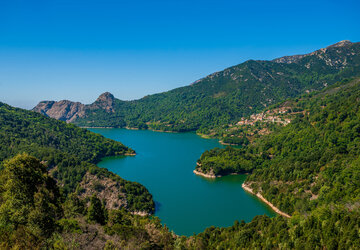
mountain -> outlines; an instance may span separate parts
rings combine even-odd
[[[198,161],[197,170],[206,173],[218,174],[241,173],[248,172],[247,178],[242,186],[268,201],[274,206],[287,213],[290,218],[279,216],[271,219],[266,216],[256,216],[250,223],[236,222],[228,229],[211,227],[183,243],[187,247],[210,249],[220,248],[227,249],[322,249],[357,248],[360,243],[360,181],[360,104],[360,78],[345,80],[323,90],[286,101],[287,106],[298,110],[297,114],[288,125],[279,128],[269,135],[263,135],[252,143],[240,149],[228,147],[224,149],[215,149],[205,152]],[[194,246],[188,243],[194,241]],[[283,103],[274,108],[281,107]]]
[[[52,101],[44,101],[39,103],[33,110],[46,116],[60,120],[68,122],[74,122],[77,118],[81,118],[85,116],[85,109],[93,110],[102,109],[108,112],[113,112],[114,106],[114,102],[115,98],[110,92],[106,92],[101,95],[98,98],[93,104],[89,105],[85,105],[78,102],[72,102],[67,100],[63,100],[58,102]]]
[[[204,153],[198,161],[197,170],[205,174],[223,175],[231,173],[250,173],[246,182],[282,211],[290,214],[297,213],[308,213],[316,207],[331,203],[358,207],[360,186],[356,180],[360,172],[359,160],[360,148],[360,107],[359,103],[360,97],[360,77],[350,81],[343,81],[319,92],[304,96],[296,100],[287,100],[287,105],[299,111],[288,125],[279,128],[272,133],[258,138],[251,144],[240,149],[229,147],[225,149],[213,149]]]
[[[197,81],[188,86],[179,88],[163,93],[146,96],[138,100],[130,101],[122,101],[115,98],[109,93],[102,94],[93,104],[83,105],[65,101],[57,102],[47,101],[39,103],[33,110],[45,115],[86,127],[132,127],[144,129],[148,128],[157,130],[172,131],[197,131],[203,133],[208,133],[209,129],[237,122],[243,117],[262,110],[267,107],[285,99],[323,88],[345,78],[360,75],[360,43],[353,43],[349,41],[341,41],[341,42],[305,55],[287,56],[270,61],[250,60],[240,64],[212,74]]]
[[[39,103],[33,110],[49,117],[64,121],[71,122],[75,120],[76,118],[83,117],[85,114],[85,105],[78,102],[73,102],[66,100],[65,100],[57,102],[53,101],[44,101]]]
[[[146,188],[138,183],[127,181],[108,171],[95,165],[104,157],[109,156],[134,154],[135,152],[121,143],[106,138],[102,136],[55,119],[49,118],[34,112],[12,107],[4,103],[0,103],[0,170],[2,166],[1,162],[15,156],[20,153],[26,153],[39,159],[49,169],[51,176],[55,178],[65,194],[77,192],[79,196],[83,198],[96,194],[105,201],[108,208],[123,207],[133,212],[140,211],[144,211],[151,214],[154,210],[154,203],[151,195]],[[100,99],[100,104],[104,101]]]

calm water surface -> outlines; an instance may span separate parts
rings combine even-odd
[[[241,186],[246,176],[242,175],[234,176],[228,176],[211,180],[192,174],[197,160],[204,151],[217,147],[223,147],[217,140],[209,139],[203,139],[194,133],[164,133],[145,130],[105,129],[89,129],[92,131],[121,142],[135,150],[137,155],[133,157],[109,157],[102,160],[97,166],[106,168],[127,180],[139,182],[145,186],[153,196],[156,203],[156,214],[170,229],[179,235],[190,235],[201,232],[207,227],[214,225],[223,227],[232,225],[235,220],[241,220],[250,221],[254,216],[265,214],[275,216],[272,210],[256,198],[244,191]]]

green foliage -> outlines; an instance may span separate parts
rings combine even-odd
[[[102,225],[104,225],[107,219],[107,210],[105,209],[105,205],[98,199],[96,195],[93,195],[90,200],[90,204],[88,210],[87,217],[89,221],[96,222]]]
[[[11,107],[0,102],[0,170],[2,166],[1,161],[14,156],[19,153],[25,152],[39,159],[51,170],[51,174],[62,186],[62,190],[66,195],[74,192],[86,173],[89,172],[95,175],[107,177],[118,182],[120,186],[127,186],[122,191],[129,197],[129,201],[128,209],[133,211],[140,210],[150,212],[154,212],[154,203],[151,195],[146,188],[139,184],[127,181],[112,173],[104,169],[98,168],[95,164],[100,161],[102,157],[117,155],[123,155],[129,153],[134,153],[134,151],[120,143],[106,138],[102,136],[61,121],[45,117],[43,115],[33,112]],[[96,190],[101,191],[102,186],[96,185]]]
[[[81,234],[82,232],[81,227],[80,229],[79,222],[75,219],[67,219],[63,218],[58,221],[57,222],[58,226],[61,228],[60,231],[70,233],[74,233]]]
[[[56,226],[55,222],[62,214],[60,199],[60,194],[57,186],[55,180],[48,176],[46,169],[37,159],[26,154],[21,154],[7,161],[3,164],[4,168],[0,173],[0,228],[8,238],[15,240],[9,244],[22,245],[22,243],[17,241],[15,235],[24,234],[26,238],[40,239],[48,237],[54,232]]]
[[[84,215],[84,214],[86,210],[84,201],[79,199],[79,197],[74,193],[68,195],[66,200],[63,205],[64,215],[65,218],[71,218],[79,216]]]
[[[352,81],[345,81],[323,91],[301,99],[295,104],[306,111],[306,115],[300,115],[288,125],[271,134],[256,140],[253,144],[241,149],[230,148],[222,149],[215,149],[205,152],[198,161],[200,170],[206,173],[212,170],[217,174],[236,172],[251,172],[247,179],[254,190],[262,192],[263,196],[280,209],[291,214],[295,212],[306,213],[321,205],[334,203],[339,204],[354,204],[360,200],[360,182],[356,180],[360,179],[360,131],[359,127],[360,121],[360,80],[356,79]]]
[[[75,124],[82,126],[107,127],[130,127],[142,129],[148,128],[157,130],[182,132],[196,130],[200,133],[205,133],[210,129],[237,122],[242,117],[258,112],[269,106],[291,97],[295,97],[305,92],[322,89],[325,85],[330,85],[346,77],[358,76],[360,71],[360,42],[341,47],[329,47],[326,51],[313,54],[303,58],[293,63],[279,63],[272,61],[258,61],[250,60],[243,63],[212,74],[188,86],[179,88],[163,93],[146,96],[140,100],[130,101],[122,101],[115,99],[113,108],[114,112],[108,112],[101,108],[87,108],[86,116],[75,120]],[[347,62],[343,64],[338,62]]]
[[[4,168],[0,172],[0,249],[75,249],[101,248],[115,249],[124,248],[128,249],[139,248],[155,249],[171,247],[173,242],[173,237],[166,227],[162,227],[159,220],[146,218],[134,215],[124,209],[118,210],[108,210],[105,206],[95,195],[91,197],[87,208],[86,199],[82,200],[74,193],[69,194],[64,202],[54,179],[49,176],[45,166],[41,164],[39,160],[26,154],[21,154],[3,163]]]
[[[212,172],[216,175],[224,175],[232,173],[247,173],[252,171],[258,164],[262,162],[262,158],[256,156],[250,152],[248,152],[247,148],[243,149],[237,149],[229,146],[224,149],[217,148],[210,150],[204,152],[198,161],[197,169],[204,173],[208,173]]]
[[[236,221],[232,227],[222,228],[209,227],[203,232],[195,236],[188,238],[178,238],[175,244],[178,249],[282,249],[357,249],[360,243],[359,231],[360,219],[360,215],[359,211],[349,211],[344,208],[335,208],[331,209],[325,208],[319,208],[306,217],[296,216],[289,220],[282,217],[270,218],[266,216],[256,216],[250,223],[238,222]]]
[[[237,136],[228,136],[224,137],[222,141],[224,141],[222,142],[226,144],[237,145],[241,145],[245,146],[249,144],[249,141],[246,136],[239,137]]]

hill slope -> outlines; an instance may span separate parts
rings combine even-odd
[[[224,174],[235,172],[250,172],[246,183],[257,192],[261,192],[263,196],[277,206],[281,210],[291,214],[295,212],[306,213],[321,205],[332,203],[344,205],[357,208],[360,200],[360,186],[358,181],[360,166],[359,150],[360,146],[360,111],[359,107],[360,93],[360,79],[356,79],[349,82],[345,81],[318,93],[301,98],[298,102],[294,101],[293,106],[305,111],[299,114],[289,125],[280,128],[271,134],[262,136],[249,145],[241,149],[230,148],[222,149],[215,149],[205,152],[198,162],[197,170],[205,173]]]
[[[42,161],[50,170],[52,176],[55,177],[65,193],[70,193],[75,191],[82,196],[87,193],[96,193],[104,199],[108,201],[107,207],[125,207],[131,211],[145,211],[150,213],[154,211],[154,203],[150,194],[146,188],[137,183],[127,181],[112,173],[95,165],[102,157],[116,155],[134,154],[133,150],[118,142],[105,138],[102,136],[55,119],[45,117],[34,112],[12,107],[0,102],[0,162],[16,155],[24,152],[36,157]]]
[[[348,41],[343,41],[333,45],[306,55],[285,57],[269,61],[258,61],[250,60],[240,64],[212,74],[185,87],[179,88],[163,93],[147,96],[141,99],[133,101],[122,101],[115,98],[109,93],[102,94],[93,104],[87,105],[66,101],[56,102],[48,101],[40,102],[33,110],[55,118],[74,123],[81,126],[99,127],[134,127],[142,129],[148,128],[169,131],[195,131],[206,133],[208,129],[239,121],[241,117],[254,113],[285,99],[328,86],[344,78],[360,75],[360,43],[352,43]]]

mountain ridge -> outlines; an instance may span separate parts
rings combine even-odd
[[[44,108],[52,103],[51,101],[39,103],[33,110],[54,118],[59,117],[64,120],[80,126],[91,127],[131,127],[143,129],[149,128],[166,131],[200,131],[204,133],[210,128],[224,125],[238,121],[243,117],[259,111],[269,106],[285,99],[323,88],[342,79],[359,75],[360,69],[360,43],[353,43],[345,40],[307,54],[283,57],[271,61],[251,60],[242,63],[211,74],[192,83],[192,84],[165,92],[147,96],[137,100],[129,101],[124,101],[117,99],[108,92],[103,93],[94,103],[79,107],[79,112],[71,113],[74,104],[56,105],[49,109]]]

